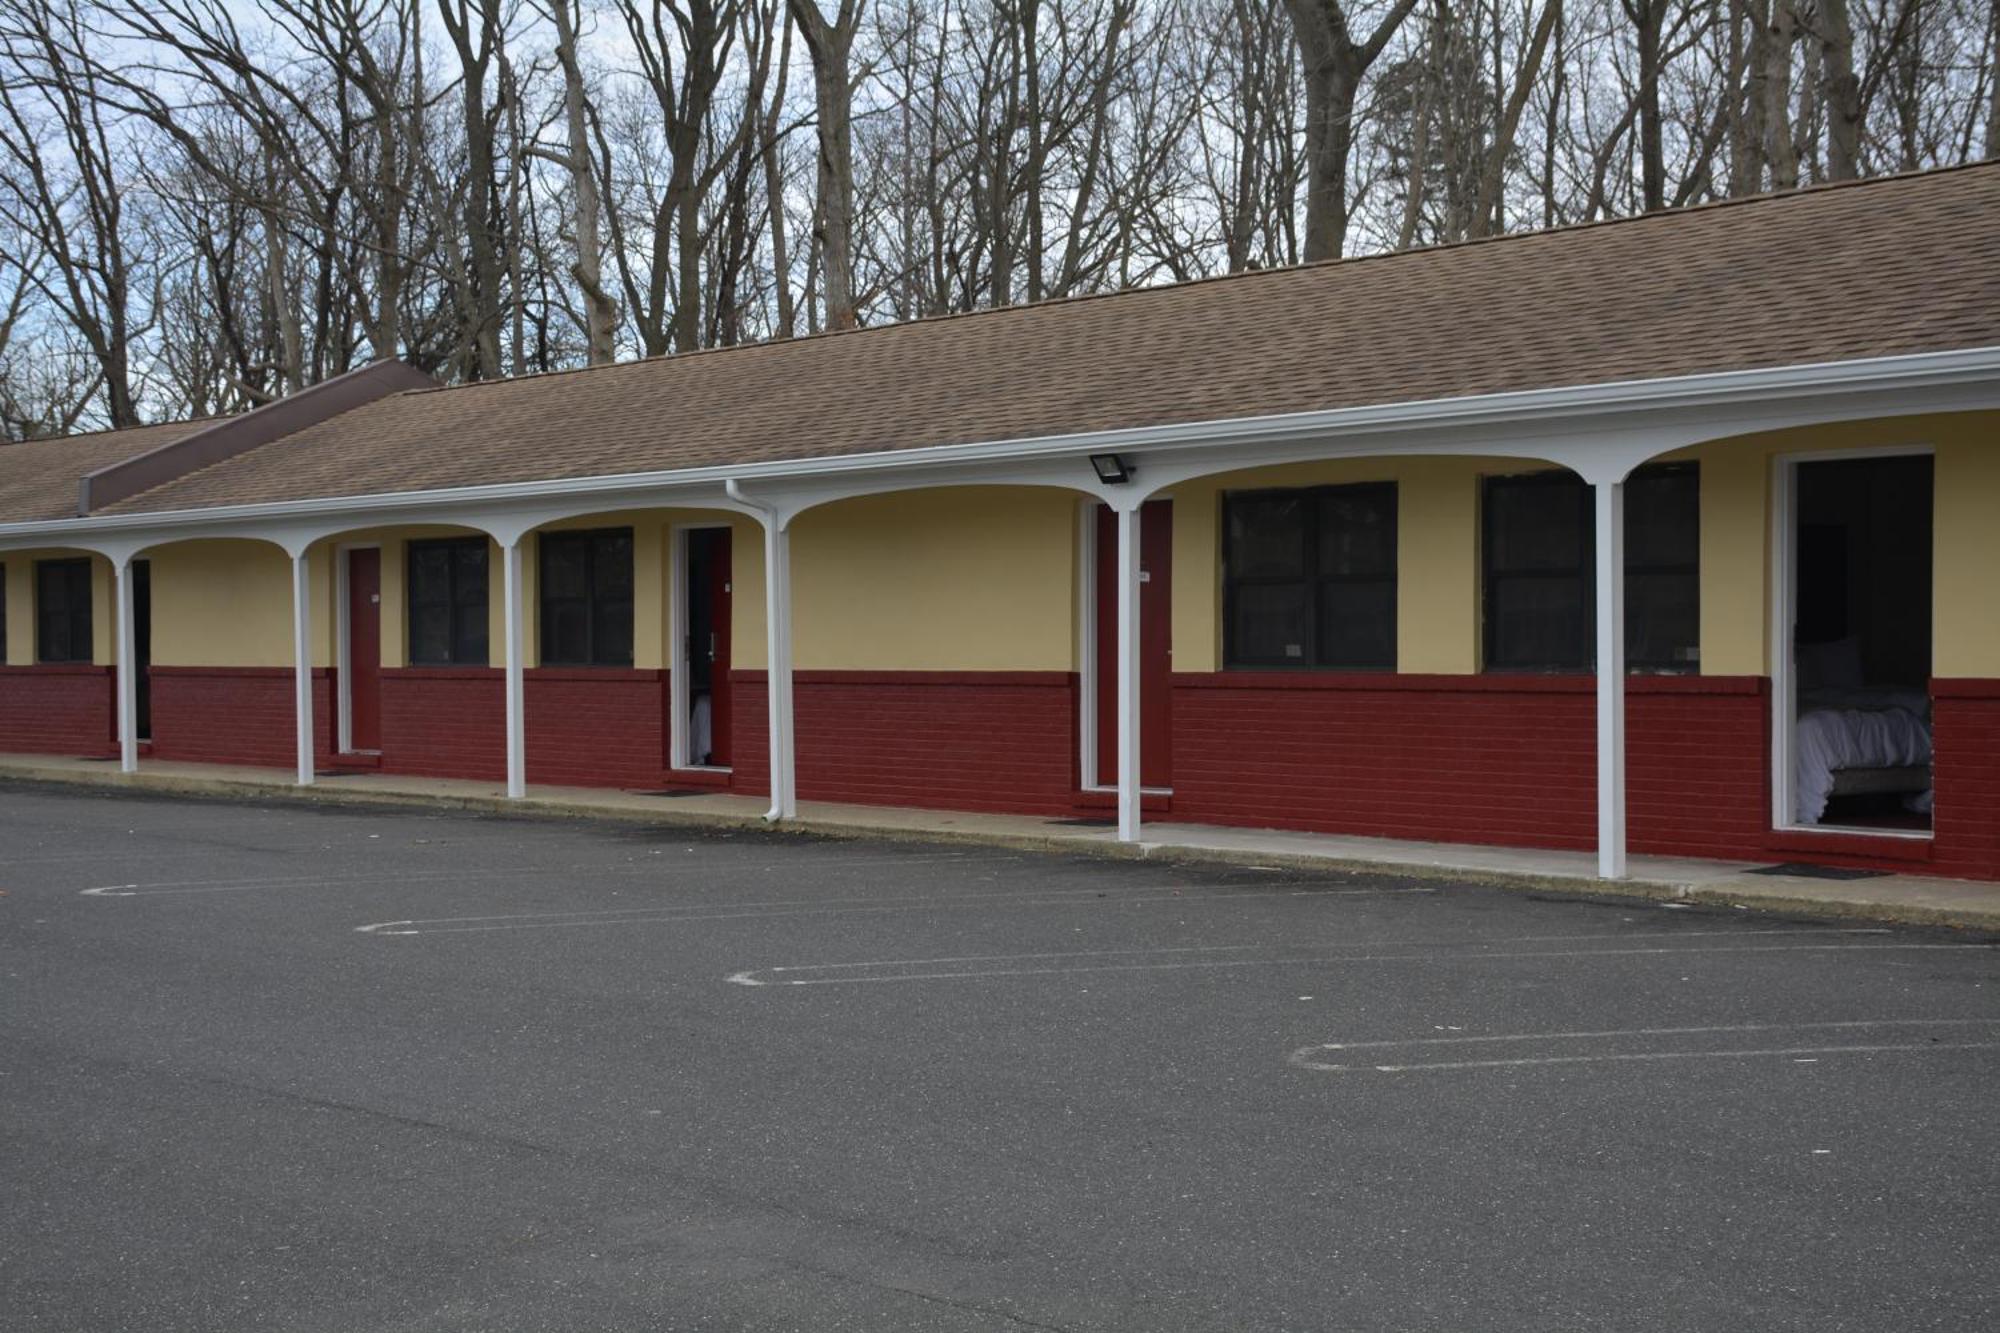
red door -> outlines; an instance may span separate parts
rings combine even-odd
[[[709,530],[708,584],[709,588],[709,679],[711,734],[710,763],[717,767],[731,767],[732,708],[730,679],[732,610],[732,530],[723,528]]]
[[[354,549],[347,553],[348,633],[346,663],[349,716],[348,739],[351,751],[375,752],[380,750],[380,681],[381,659],[380,620],[380,554],[378,549]]]
[[[1171,582],[1172,502],[1161,500],[1144,503],[1140,511],[1140,696],[1141,782],[1144,787],[1165,789],[1171,786]],[[1096,557],[1097,699],[1097,786],[1117,785],[1117,519],[1107,506],[1097,510]]]

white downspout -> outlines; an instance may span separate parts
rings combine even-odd
[[[792,698],[792,666],[789,534],[785,519],[776,505],[748,497],[734,478],[725,480],[725,492],[732,500],[756,513],[764,527],[767,661],[767,704],[771,805],[764,818],[771,823],[797,817]]]
[[[1597,825],[1598,877],[1621,880],[1627,873],[1626,782],[1624,512],[1623,482],[1602,480],[1594,485],[1595,515],[1595,588],[1597,755]]]

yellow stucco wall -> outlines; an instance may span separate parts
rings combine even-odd
[[[292,663],[291,573],[289,557],[268,543],[242,540],[207,540],[178,543],[154,549],[144,557],[150,562],[153,610],[152,659],[164,666],[289,667]]]
[[[1051,488],[948,488],[843,501],[806,512],[792,523],[794,666],[803,669],[1069,670],[1075,661],[1075,552],[1078,496]]]
[[[1954,423],[1940,443],[1936,459],[1936,529],[1934,579],[1934,674],[1943,677],[2000,678],[2000,413],[1977,421]]]

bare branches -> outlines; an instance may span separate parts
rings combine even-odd
[[[482,378],[904,319],[1638,212],[2000,153],[2000,4],[1992,0],[863,0],[0,0],[0,429],[12,435],[242,409],[380,356],[398,355],[448,378]]]

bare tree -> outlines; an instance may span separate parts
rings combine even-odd
[[[852,104],[854,88],[850,59],[867,0],[841,0],[833,20],[827,20],[815,0],[787,0],[790,11],[813,66],[818,158],[814,235],[820,258],[827,327],[837,329],[854,327],[857,317],[854,283]]]
[[[1307,163],[1304,258],[1308,261],[1340,257],[1344,249],[1349,218],[1348,167],[1354,136],[1355,106],[1362,78],[1415,6],[1417,0],[1394,0],[1372,32],[1358,43],[1352,36],[1348,16],[1339,0],[1288,0],[1306,91],[1305,155]]]

